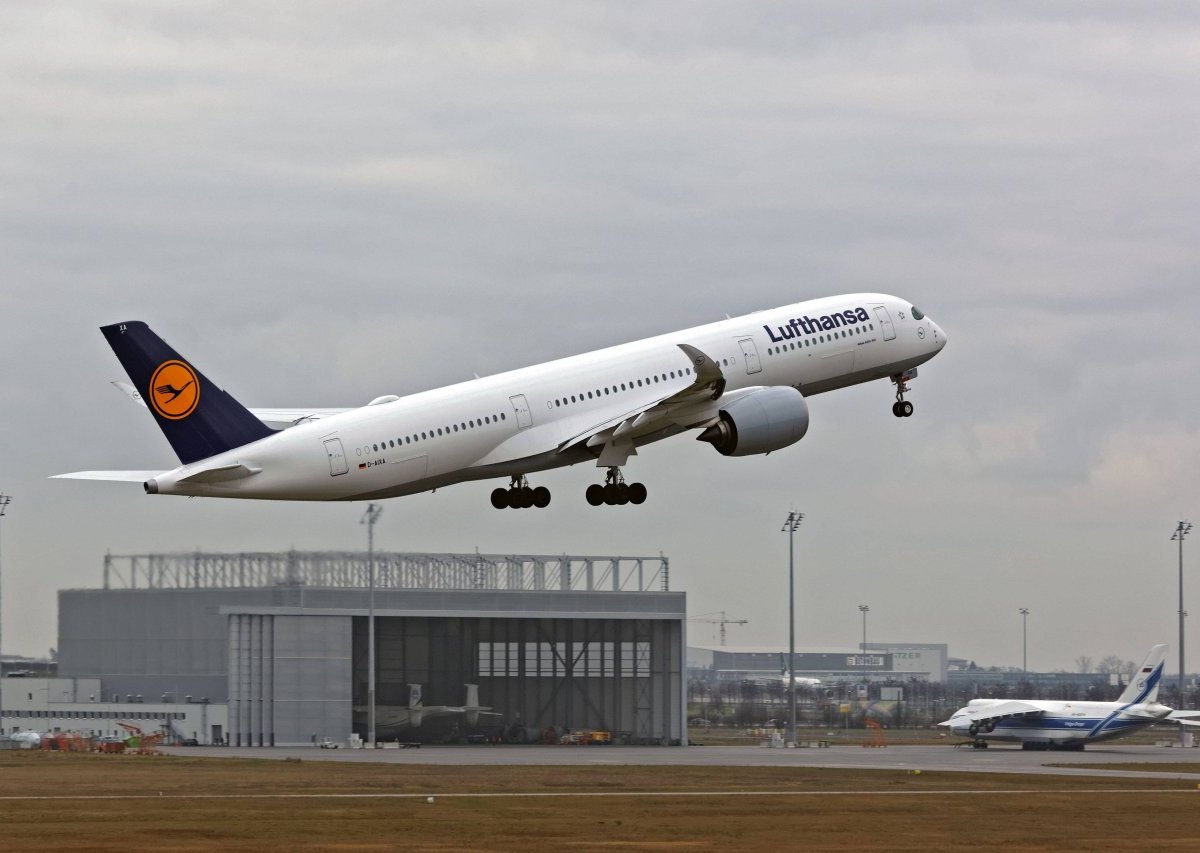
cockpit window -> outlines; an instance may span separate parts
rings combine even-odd
[[[911,306],[911,315],[914,319],[919,321],[924,319],[924,315],[922,311],[915,306]]]

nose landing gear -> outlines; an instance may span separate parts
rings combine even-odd
[[[509,508],[520,509],[533,507],[544,508],[550,504],[551,494],[547,487],[530,487],[524,475],[514,475],[511,479],[511,483],[509,489],[497,488],[491,494],[491,504],[498,509]]]
[[[892,407],[892,412],[895,417],[911,417],[914,408],[912,403],[904,400],[904,395],[908,390],[907,381],[915,376],[915,370],[893,375],[891,378],[897,387],[896,394],[896,400]]]
[[[642,504],[646,500],[648,492],[645,486],[639,482],[626,484],[618,466],[608,468],[605,485],[593,484],[588,487],[585,494],[588,503],[593,506],[608,505]]]

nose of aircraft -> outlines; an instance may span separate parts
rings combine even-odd
[[[930,321],[934,332],[934,339],[939,351],[946,345],[947,339],[946,333],[944,331],[936,322]]]

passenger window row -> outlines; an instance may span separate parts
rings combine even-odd
[[[860,326],[821,335],[798,342],[794,341],[773,347],[768,347],[767,353],[771,355],[778,354],[786,350],[795,350],[813,346],[819,343],[831,341],[836,338],[844,338],[854,335],[860,335],[874,330],[874,323],[864,326]]]
[[[435,428],[394,439],[390,439],[358,449],[359,456],[405,445],[415,444],[435,437],[482,427],[488,425],[506,421],[506,414],[502,412],[479,418]]]
[[[609,395],[616,394],[639,387],[643,387],[673,379],[691,375],[691,368],[677,371],[672,371],[635,380],[631,380],[627,383],[622,383],[555,399],[553,401],[554,407],[562,407],[589,399],[594,399]]]

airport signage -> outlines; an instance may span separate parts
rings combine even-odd
[[[885,665],[885,658],[881,655],[847,655],[845,664],[849,667],[863,667],[880,668]]]

